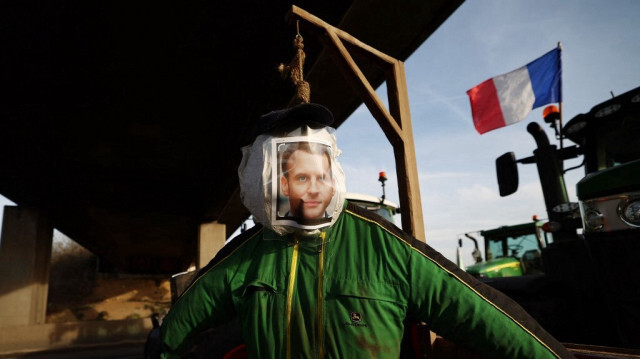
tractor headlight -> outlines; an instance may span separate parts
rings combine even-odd
[[[585,216],[584,221],[587,228],[592,231],[598,231],[602,229],[604,225],[604,216],[596,209],[591,208],[585,211]]]
[[[636,227],[640,227],[640,200],[639,196],[634,198],[625,198],[621,200],[619,205],[617,209],[618,214],[622,220],[629,225]]]
[[[590,199],[584,201],[580,204],[584,227],[585,232],[609,232],[623,230],[637,230],[640,226],[640,191],[636,191],[630,193]]]

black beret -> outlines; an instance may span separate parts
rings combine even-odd
[[[334,119],[332,113],[325,107],[321,105],[313,103],[305,103],[290,108],[273,111],[261,116],[257,125],[248,138],[248,144],[251,144],[259,135],[275,131],[288,131],[305,125],[314,128],[329,126],[333,123]]]

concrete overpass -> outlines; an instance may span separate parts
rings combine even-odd
[[[32,305],[23,305],[24,313],[0,314],[2,326],[43,323],[52,227],[58,229],[99,256],[105,268],[122,273],[175,273],[198,261],[200,252],[214,250],[249,214],[239,201],[236,171],[245,134],[253,129],[260,114],[286,106],[294,92],[289,82],[281,79],[275,67],[291,59],[295,26],[285,21],[291,2],[248,2],[221,1],[188,3],[68,1],[60,2],[26,2],[0,5],[3,31],[0,61],[0,193],[19,206],[6,209],[0,251],[0,302],[3,308],[17,300],[7,298],[19,292]],[[297,5],[378,50],[403,61],[451,15],[463,0],[354,1],[293,1]],[[306,80],[311,83],[313,101],[331,108],[339,126],[363,102],[347,82],[318,39],[305,34]],[[388,76],[377,64],[358,58],[363,73],[375,88]]]

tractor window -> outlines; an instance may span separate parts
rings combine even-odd
[[[507,244],[510,256],[517,258],[521,262],[524,275],[535,274],[540,274],[543,272],[540,246],[536,235],[532,233],[519,236],[511,237],[507,237]]]
[[[394,223],[394,219],[392,214],[390,210],[388,208],[384,207],[381,207],[374,211],[374,212],[380,215],[389,221],[389,222]]]
[[[486,254],[487,260],[495,259],[504,257],[504,251],[503,242],[501,239],[491,238],[486,238],[486,239],[488,243],[487,253]]]
[[[487,238],[489,244],[488,249],[493,256],[493,259],[504,257],[513,257],[521,259],[524,252],[531,250],[538,250],[539,246],[537,242],[537,238],[535,234],[525,234],[527,235],[504,237]]]
[[[604,149],[606,156],[607,167],[611,167],[617,165],[635,160],[640,158],[640,119],[635,115],[624,117],[617,126],[608,125],[598,133],[599,143]]]
[[[383,217],[390,222],[395,224],[392,208],[385,205],[383,205],[372,203],[353,200],[349,201],[361,207],[378,214]]]
[[[516,258],[521,259],[523,254],[527,251],[534,250],[538,250],[539,248],[535,234],[527,234],[523,235],[514,237],[508,237],[507,239],[508,255]]]
[[[487,260],[509,257],[515,258],[520,261],[522,268],[523,275],[536,274],[541,274],[543,269],[540,246],[536,234],[531,233],[517,236],[499,237],[485,238],[487,244]]]

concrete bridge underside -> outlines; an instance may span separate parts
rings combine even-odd
[[[58,229],[100,257],[104,269],[130,273],[177,273],[192,264],[203,266],[249,214],[239,201],[236,170],[240,160],[240,149],[260,114],[286,106],[293,93],[290,83],[282,80],[274,67],[291,59],[295,25],[284,20],[291,4],[224,2],[177,5],[71,1],[62,6],[55,3],[0,5],[4,27],[9,30],[0,63],[3,75],[0,100],[0,193],[19,206],[5,208],[0,249],[0,345],[10,339],[14,328],[45,325],[48,279],[53,227]],[[442,0],[401,2],[357,0],[301,3],[300,7],[396,59],[405,60],[463,2]],[[362,102],[316,38],[306,36],[306,79],[312,86],[311,100],[331,108],[338,127]],[[374,88],[386,80],[386,72],[364,58],[354,58]]]

